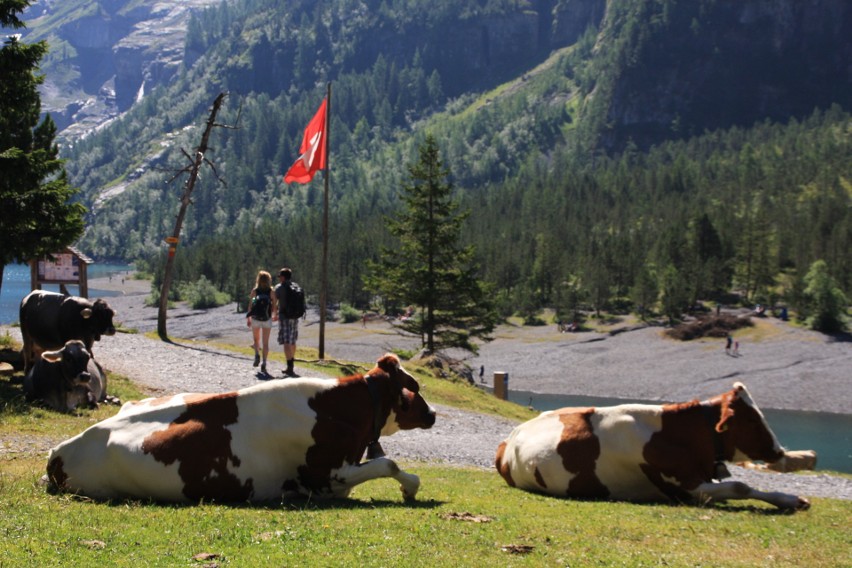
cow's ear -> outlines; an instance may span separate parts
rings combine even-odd
[[[88,319],[90,318],[92,314],[92,310],[90,308],[86,308],[80,311],[80,313],[83,319]]]
[[[397,370],[400,368],[400,362],[398,356],[390,352],[383,355],[377,362],[377,366],[387,373],[392,375]]]
[[[47,361],[52,363],[56,363],[62,359],[62,354],[61,350],[59,351],[47,351],[42,353],[42,358]]]
[[[412,375],[409,374],[401,365],[398,356],[392,353],[387,353],[377,361],[377,366],[389,374],[398,383],[401,388],[405,388],[414,393],[419,392],[419,385]]]

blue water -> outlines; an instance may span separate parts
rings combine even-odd
[[[19,309],[21,301],[31,290],[30,271],[28,265],[16,264],[6,265],[4,272],[2,287],[0,291],[0,324],[8,324],[17,323],[19,318]],[[122,274],[133,269],[129,264],[107,264],[95,263],[87,267],[88,280]],[[116,292],[96,290],[89,286],[89,298],[115,296]],[[74,295],[79,294],[78,285],[67,285],[67,290]],[[59,292],[59,285],[42,285],[44,290]]]
[[[789,450],[802,450],[811,449],[817,452],[817,470],[830,470],[852,474],[852,415],[785,410],[761,409],[769,424],[781,444]],[[530,405],[530,398],[534,409],[541,411],[573,406],[605,406],[633,402],[647,403],[650,401],[627,400],[621,399],[545,394],[509,390],[509,401],[525,406]]]

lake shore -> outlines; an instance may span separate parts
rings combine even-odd
[[[744,382],[760,407],[852,414],[852,344],[847,337],[833,337],[806,330],[774,318],[754,318],[755,326],[735,333],[740,348],[738,357],[725,352],[723,339],[704,339],[684,342],[666,338],[663,327],[630,327],[631,331],[560,333],[552,326],[529,327],[503,324],[494,332],[494,340],[481,346],[478,356],[465,355],[478,382],[479,368],[484,367],[484,381],[491,384],[494,371],[509,372],[509,389],[528,392],[657,401],[677,401],[708,398],[729,390],[735,381]],[[379,319],[348,324],[327,321],[323,332],[326,358],[370,362],[391,349],[419,350],[419,338],[401,336],[392,322]],[[241,346],[251,345],[251,335],[245,324],[245,317],[231,304],[210,310],[192,310],[183,306],[168,310],[167,329],[171,336],[192,339],[207,339]],[[144,306],[144,299],[150,291],[150,281],[112,278],[91,281],[90,288],[121,293],[109,299],[124,326],[143,332],[156,330],[158,309]],[[300,326],[299,346],[319,347],[319,313],[311,310]],[[272,338],[272,350],[280,350]]]

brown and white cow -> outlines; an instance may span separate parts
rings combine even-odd
[[[547,412],[515,428],[497,450],[496,468],[510,486],[565,497],[647,501],[670,500],[702,502],[736,499],[759,499],[783,509],[807,509],[810,502],[794,495],[756,490],[739,481],[719,481],[728,475],[723,462],[751,459],[774,463],[785,459],[786,454],[742,383],[737,382],[731,391],[702,402],[656,405],[632,404],[595,408],[568,408]]]
[[[401,429],[429,428],[435,423],[435,412],[420,395],[417,381],[403,369],[396,355],[386,354],[370,372],[337,379],[311,378],[272,381],[233,392],[218,394],[182,394],[125,404],[117,415],[98,423],[50,451],[45,479],[50,487],[99,499],[138,498],[178,502],[209,500],[237,502],[272,500],[300,494],[327,497],[346,497],[354,486],[373,479],[389,476],[399,481],[404,498],[413,500],[419,488],[419,477],[402,471],[395,462],[383,456],[361,463],[365,450],[382,435],[389,435]]]

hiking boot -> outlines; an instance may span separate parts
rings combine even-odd
[[[261,373],[265,375],[268,374],[266,369],[266,365],[264,362],[261,366]]]
[[[254,359],[253,366],[256,367],[260,364],[260,356],[258,352],[256,352],[255,355]]]

